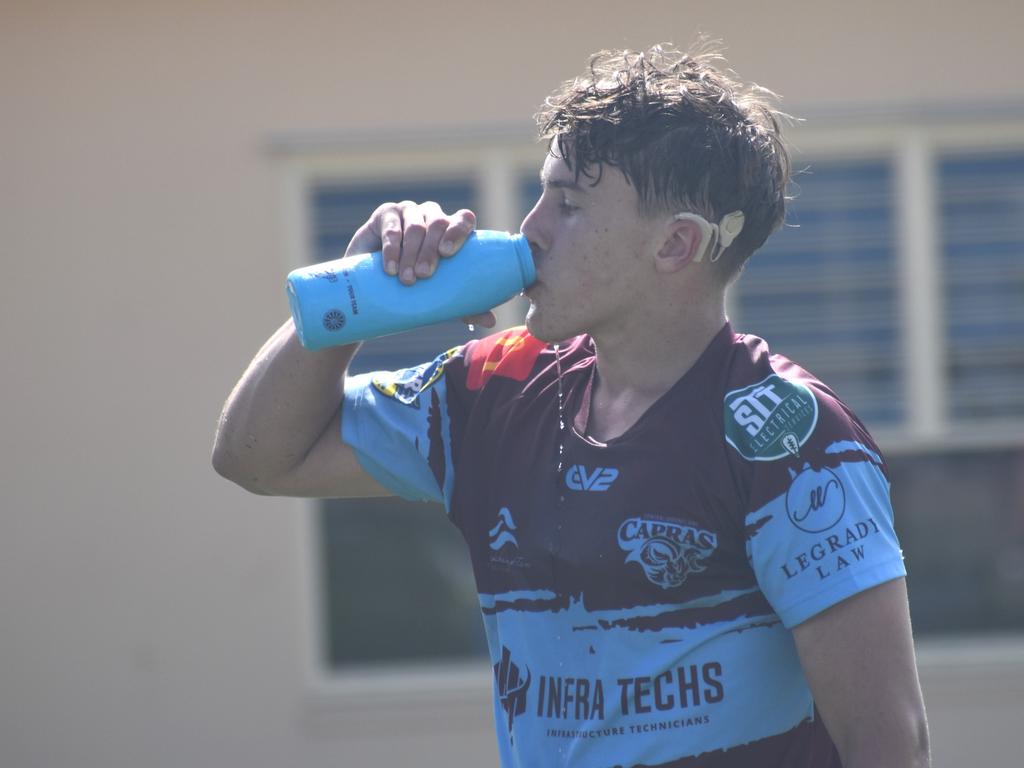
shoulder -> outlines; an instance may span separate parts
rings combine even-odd
[[[549,357],[553,358],[553,351],[547,343],[532,336],[524,326],[517,326],[468,343],[464,347],[465,385],[469,390],[480,390],[492,379],[500,379],[525,382],[535,377],[538,371],[550,364]],[[579,340],[574,340],[571,345],[579,344]]]
[[[867,430],[854,413],[832,389],[807,370],[784,355],[773,353],[764,339],[747,334],[735,334],[729,363],[723,405],[726,441],[747,461],[769,462],[803,454],[831,454],[857,449],[879,463],[878,451]]]

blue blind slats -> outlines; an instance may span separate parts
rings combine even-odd
[[[817,164],[796,179],[797,199],[791,202],[786,228],[775,234],[751,259],[734,292],[742,329],[766,338],[773,350],[787,356],[820,377],[870,425],[893,425],[904,418],[899,321],[896,302],[897,288],[894,202],[891,164],[885,160]]]
[[[955,419],[999,420],[1024,416],[1024,294],[1024,153],[1009,153],[948,156],[939,160],[941,249],[951,416]]]
[[[417,201],[434,200],[448,213],[463,208],[474,209],[476,197],[474,185],[468,180],[439,180],[419,183],[399,182],[384,184],[365,184],[356,186],[325,182],[312,185],[309,191],[311,246],[315,263],[342,257],[351,237],[380,203],[387,201],[413,200]],[[466,341],[471,335],[464,323],[454,320],[367,342],[353,363],[351,373],[380,369],[395,369],[425,362],[441,352]]]

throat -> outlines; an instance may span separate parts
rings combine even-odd
[[[644,394],[629,392],[613,397],[603,391],[598,381],[592,389],[589,397],[580,413],[585,419],[585,423],[577,426],[582,427],[579,431],[589,439],[603,444],[622,436],[633,427],[664,393],[650,393]]]

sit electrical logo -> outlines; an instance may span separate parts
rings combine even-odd
[[[591,472],[583,465],[578,464],[570,466],[565,475],[565,481],[568,488],[577,491],[607,491],[619,474],[619,470],[614,468],[597,467]]]
[[[772,461],[788,456],[799,457],[801,448],[814,432],[818,418],[818,405],[815,396],[807,386],[801,383],[784,379],[775,373],[756,384],[729,392],[725,397],[725,435],[727,442],[745,458],[754,461]]]

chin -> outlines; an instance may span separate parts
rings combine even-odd
[[[549,344],[558,344],[578,335],[583,331],[573,330],[564,327],[558,327],[558,323],[553,323],[544,317],[544,313],[538,309],[536,304],[532,302],[525,319],[525,325],[530,334],[539,340]]]

